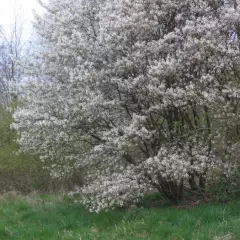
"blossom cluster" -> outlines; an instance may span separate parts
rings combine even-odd
[[[135,174],[135,172],[129,169],[122,174],[115,173],[109,176],[100,176],[90,184],[81,188],[77,188],[74,192],[70,193],[80,199],[80,202],[90,209],[92,211],[99,212],[102,210],[106,210],[113,209],[117,207],[130,207],[134,203],[138,202],[144,195],[152,189],[151,185],[145,183],[141,183],[141,177]]]

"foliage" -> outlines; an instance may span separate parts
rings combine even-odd
[[[42,17],[36,16],[36,28],[43,44],[34,61],[24,67],[26,72],[37,79],[26,86],[26,104],[15,112],[13,127],[19,131],[21,150],[33,152],[40,155],[43,163],[51,170],[54,177],[60,178],[78,168],[85,168],[88,174],[87,185],[76,190],[75,194],[80,196],[81,202],[94,211],[112,208],[134,202],[151,189],[156,189],[167,198],[177,203],[183,198],[183,189],[189,187],[195,191],[203,191],[212,172],[221,171],[229,177],[239,158],[231,156],[232,149],[239,149],[239,66],[240,58],[239,39],[230,37],[233,32],[238,36],[240,20],[240,2],[236,0],[234,6],[221,1],[203,0],[105,0],[52,0],[45,6],[46,14]],[[219,145],[224,153],[224,158],[217,153]],[[236,133],[233,138],[229,132]]]
[[[212,201],[221,202],[227,202],[240,199],[240,173],[239,168],[236,168],[230,177],[225,177],[227,176],[221,174],[218,179],[213,182],[214,183],[209,184],[207,191]]]
[[[0,226],[0,240],[21,239],[28,240],[32,239],[65,240],[74,240],[78,239],[87,240],[92,240],[96,239],[103,240],[138,240],[142,239],[157,240],[161,239],[190,240],[237,240],[240,236],[239,222],[240,214],[240,203],[236,202],[225,205],[204,205],[188,210],[181,210],[170,207],[150,209],[137,209],[130,211],[117,211],[97,214],[95,213],[90,213],[77,204],[72,203],[69,201],[64,201],[61,196],[41,196],[34,195],[26,197],[14,196],[2,196],[0,199],[0,213],[1,217]]]

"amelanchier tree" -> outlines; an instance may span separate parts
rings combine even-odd
[[[204,191],[207,180],[217,172],[231,173],[234,166],[237,153],[239,136],[240,55],[238,35],[240,19],[240,0],[235,0],[234,4],[227,4],[219,0],[55,0],[50,0],[43,17],[36,16],[35,26],[44,46],[33,61],[26,67],[26,71],[37,79],[28,84],[25,104],[15,112],[15,123],[13,127],[19,130],[21,149],[38,154],[55,177],[61,177],[72,172],[74,168],[84,168],[88,175],[85,186],[76,190],[82,202],[92,210],[96,211],[113,208],[134,202],[151,189],[155,189],[169,199],[176,202],[182,199],[185,187],[199,192]],[[234,31],[235,38],[230,37]]]

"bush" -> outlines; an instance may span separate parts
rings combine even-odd
[[[239,167],[231,175],[230,177],[225,175],[220,175],[217,181],[216,181],[209,185],[208,189],[208,193],[210,197],[211,200],[221,202],[227,202],[240,199],[240,167]]]
[[[23,193],[27,193],[35,191],[44,192],[55,192],[64,190],[68,190],[76,184],[82,183],[81,177],[79,172],[77,172],[70,178],[61,179],[61,181],[56,179],[52,179],[48,172],[43,168],[42,164],[37,156],[22,153],[18,154],[19,147],[17,141],[17,135],[15,131],[10,128],[10,126],[13,121],[12,117],[11,112],[1,106],[0,111],[0,177],[0,192],[17,191]]]

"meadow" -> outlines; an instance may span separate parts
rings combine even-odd
[[[149,200],[145,201],[142,206],[134,209],[120,209],[99,214],[91,213],[68,197],[52,195],[36,195],[27,196],[11,195],[2,195],[0,198],[0,240],[7,240],[99,240],[160,240],[162,239],[173,240],[235,240],[240,239],[240,200],[226,204],[203,204],[185,209],[162,203],[154,207],[149,205]]]

